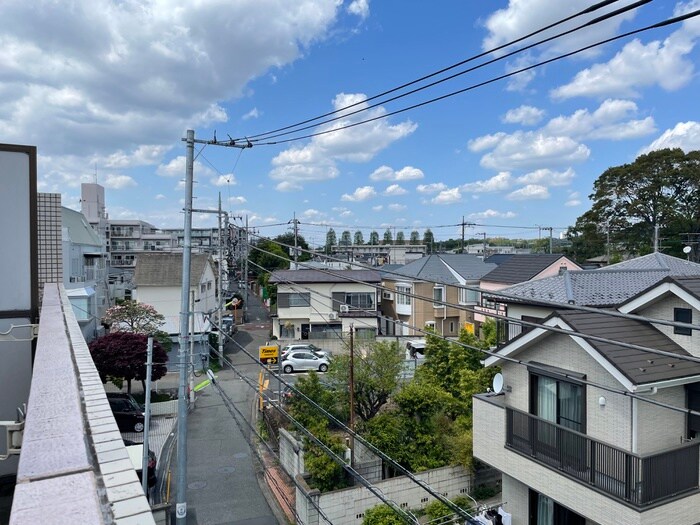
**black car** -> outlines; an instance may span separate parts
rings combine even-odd
[[[107,397],[118,427],[121,432],[143,432],[144,428],[145,416],[141,407],[130,394],[120,393],[107,393]]]

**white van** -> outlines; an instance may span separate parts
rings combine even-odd
[[[425,339],[420,339],[418,340],[411,340],[406,343],[406,359],[423,359],[425,352],[425,346],[426,344]]]

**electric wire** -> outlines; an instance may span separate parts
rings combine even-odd
[[[640,0],[624,7],[568,30],[527,45],[518,49],[459,72],[387,99],[353,111],[346,112],[347,108],[333,113],[343,112],[341,115],[293,130],[269,135],[263,138],[250,141],[254,143],[296,133],[322,125],[334,122],[397,100],[416,93],[492,64],[506,59],[540,45],[573,33],[587,27],[594,25],[651,2],[653,0]],[[564,22],[560,22],[537,31],[536,34]],[[564,20],[568,21],[584,13],[584,11]],[[484,52],[478,56],[481,57],[489,53]],[[528,37],[524,37],[516,41],[517,42]],[[353,104],[354,107],[363,102]],[[474,60],[470,59],[461,63]]]
[[[270,135],[296,127],[340,113],[357,106],[385,96],[441,74],[456,68],[460,66],[504,49],[585,14],[590,14],[619,0],[604,0],[593,5],[579,12],[569,16],[514,40],[503,44],[463,60],[444,68],[393,88],[364,99],[358,102],[319,116],[266,132],[245,137],[246,140],[251,140]],[[241,137],[234,140],[242,140],[245,138]]]
[[[255,145],[277,145],[315,137],[333,133],[383,119],[447,99],[522,73],[564,59],[605,44],[654,29],[681,22],[700,15],[700,9],[643,27],[590,44],[577,49],[495,77],[440,96],[393,111],[389,112],[367,119],[333,128],[286,139],[274,141],[259,142]]]

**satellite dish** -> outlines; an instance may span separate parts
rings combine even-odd
[[[497,373],[493,378],[492,386],[494,393],[499,394],[502,392],[503,388],[503,377],[501,373]]]
[[[689,254],[692,250],[691,246],[686,246],[683,248],[683,252],[686,254]]]

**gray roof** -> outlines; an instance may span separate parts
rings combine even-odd
[[[612,265],[605,267],[608,269],[654,269],[667,270],[669,274],[674,276],[691,275],[698,275],[700,272],[700,264],[657,252],[628,260]]]
[[[662,280],[668,276],[668,271],[658,270],[603,270],[592,270],[566,271],[560,275],[527,282],[508,287],[488,295],[498,298],[498,302],[523,302],[540,303],[553,302],[583,306],[610,307],[616,306]],[[512,298],[498,297],[499,293],[520,297],[521,301]]]
[[[484,259],[485,262],[494,264],[499,265],[508,260],[516,254],[499,253],[501,254],[494,254],[489,256]]]
[[[136,262],[134,274],[134,281],[136,286],[182,286],[182,253],[139,253],[136,257]],[[190,282],[191,286],[196,285],[200,280],[210,256],[206,254],[191,254]]]
[[[483,277],[483,281],[508,284],[522,283],[531,279],[547,268],[561,259],[566,258],[563,254],[516,254],[504,261],[492,271]]]
[[[565,311],[558,311],[554,313],[578,332],[661,350],[682,356],[691,356],[689,353],[650,324],[625,318],[614,317],[600,313]],[[664,356],[646,351],[627,348],[615,344],[586,340],[593,347],[634,384],[639,385],[700,375],[700,363]]]
[[[303,269],[301,270],[278,270],[273,272],[269,280],[270,283],[283,283],[287,282],[300,283],[331,283],[354,282],[359,281],[369,283],[381,283],[381,278],[378,272],[373,270],[333,270],[323,271],[312,269]]]
[[[691,294],[700,300],[700,276],[688,276],[684,277],[676,277],[671,280],[674,281],[680,286]]]
[[[92,228],[83,214],[69,208],[61,207],[62,221],[62,227],[67,229],[71,242],[82,245],[95,246],[96,251],[100,251],[102,247],[102,243],[99,237],[93,228]]]
[[[387,273],[383,274],[385,279],[400,280],[404,277],[413,280],[417,280],[455,285],[461,284],[452,271],[460,275],[465,281],[476,281],[497,267],[493,264],[484,263],[482,259],[475,255],[467,254],[433,254],[411,262],[396,270],[392,274]]]

